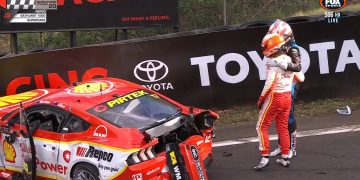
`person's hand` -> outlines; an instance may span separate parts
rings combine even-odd
[[[286,70],[288,65],[288,63],[284,61],[270,60],[268,61],[267,61],[266,65],[269,67],[280,67],[282,69]]]

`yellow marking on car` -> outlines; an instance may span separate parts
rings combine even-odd
[[[125,166],[120,170],[118,171],[120,172],[118,172],[114,175],[107,179],[114,179],[125,171],[128,166],[126,163]]]
[[[106,149],[110,149],[114,150],[119,151],[130,153],[132,153],[137,151],[140,149],[127,149],[121,148],[105,145],[92,142],[88,141],[71,141],[69,142],[60,142],[61,145],[65,145],[82,144],[86,144],[94,146],[98,146]]]
[[[36,140],[43,141],[53,143],[54,143],[58,144],[59,142],[59,141],[48,139],[38,137],[34,137],[32,138]]]
[[[104,82],[98,81],[100,82],[91,82],[78,85],[73,88],[73,92],[77,94],[91,93],[95,93],[106,90],[109,86],[106,82]]]
[[[19,172],[22,172],[22,169],[13,167],[6,166],[5,170],[6,169],[7,170]]]
[[[144,96],[150,94],[143,90],[139,90],[134,92],[133,92],[117,98],[107,102],[106,104],[111,108],[115,106],[120,105],[131,100]]]
[[[81,144],[85,144],[94,146],[98,146],[106,149],[110,149],[125,152],[132,153],[137,151],[140,149],[127,149],[121,148],[105,145],[92,142],[88,141],[75,140],[75,141],[64,142],[60,142],[61,145],[68,145]],[[43,141],[53,143],[59,143],[59,141],[57,141],[49,139],[42,138],[36,137],[33,138],[36,140]]]
[[[19,104],[20,102],[25,103],[33,101],[40,98],[49,93],[47,90],[43,89],[36,89],[38,90],[34,90],[18,94],[8,96],[0,97],[0,110],[5,109],[10,107],[19,106]]]
[[[30,173],[27,163],[23,162],[23,167],[27,173]]]
[[[0,97],[0,107],[8,106],[9,105],[18,103],[24,100],[28,100],[38,95],[38,93],[34,91],[28,91],[30,92],[19,93],[21,94],[12,95],[8,96]]]
[[[15,149],[12,144],[10,144],[6,141],[4,141],[3,144],[3,148],[5,157],[5,161],[15,163],[16,153]]]
[[[151,96],[158,99],[160,97],[158,95],[154,94],[151,95]]]
[[[175,152],[173,151],[169,153],[170,155],[171,160],[172,164],[173,165],[177,164],[177,160],[175,154]]]
[[[49,175],[45,173],[39,172],[37,170],[36,174],[37,178],[38,176],[47,178],[52,179],[56,179],[56,176],[52,175]],[[4,169],[8,170],[22,173],[22,169],[14,167],[7,167]],[[60,176],[59,178],[61,178]]]

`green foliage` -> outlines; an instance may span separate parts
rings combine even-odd
[[[128,37],[129,39],[136,38],[147,37],[157,35],[166,34],[174,32],[174,29],[171,27],[161,27],[163,28],[157,27],[148,27],[150,28],[146,28],[136,29],[128,30]],[[122,39],[124,38],[124,34],[122,31],[121,35]]]
[[[47,33],[43,33],[44,37],[44,47],[47,47],[51,49],[57,49],[66,48],[70,46],[70,36],[69,32],[49,32]]]
[[[282,19],[282,18],[291,17],[295,12],[310,9],[315,7],[319,7],[319,1],[309,0],[294,0],[290,1],[276,0],[251,0],[253,1],[245,0],[240,1],[238,0],[228,0],[228,4],[227,8],[228,14],[227,21],[231,24],[239,24],[252,21],[259,20],[271,20],[279,18]]]
[[[10,52],[10,45],[9,47],[10,43],[9,45],[10,39],[10,35],[6,34],[0,34],[0,52]]]
[[[223,0],[180,0],[179,7],[179,21],[180,29],[184,31],[196,29],[208,28],[210,27],[219,26],[223,24]]]
[[[224,18],[226,17],[227,25],[239,24],[259,20],[272,20],[278,18],[282,19],[288,17],[302,15],[311,15],[324,13],[317,0],[244,0],[179,0],[179,31],[186,31],[207,28],[224,25]],[[115,30],[99,30],[97,31],[81,31],[77,32],[77,42],[79,46],[115,41]],[[69,32],[48,32],[43,34],[43,46],[49,48],[54,49],[66,48],[70,46],[70,37]],[[128,30],[128,38],[138,38],[170,33],[176,32],[172,27],[149,27],[145,28],[133,29]],[[19,33],[18,38],[18,46],[20,52],[42,46],[40,38],[40,33]],[[10,52],[10,40],[9,35],[0,35],[0,52]],[[353,11],[358,11],[360,8],[359,0],[353,0],[351,4],[344,10]],[[125,36],[123,31],[119,29],[118,40],[124,39]],[[224,17],[224,2],[226,2],[226,14]]]
[[[96,44],[106,42],[114,41],[115,37],[115,30],[101,30],[97,31],[81,31],[77,32],[77,42],[79,46],[82,46],[92,44]]]
[[[326,115],[337,114],[336,109],[339,108],[348,106],[351,107],[352,111],[356,111],[360,110],[360,97],[356,97],[352,98],[344,98],[322,99],[316,100],[308,102],[300,101],[296,102],[295,105],[296,110],[295,113],[295,117],[311,119],[311,117],[322,116]],[[219,112],[220,120],[216,122],[217,126],[221,126],[235,124],[243,122],[257,122],[258,118],[259,109],[253,104],[249,104],[251,105],[247,105],[235,106],[227,109],[219,110],[213,110]]]
[[[39,33],[19,33],[18,36],[18,46],[19,52],[27,50],[34,48],[40,47],[40,38]]]

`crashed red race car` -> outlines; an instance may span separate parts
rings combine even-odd
[[[158,93],[136,84],[123,80],[112,78],[102,78],[76,84],[59,89],[38,89],[15,95],[0,98],[0,124],[1,128],[0,159],[0,178],[22,177],[23,172],[30,173],[37,178],[54,179],[128,179],[132,180],[151,179],[207,179],[205,166],[212,162],[212,139],[214,135],[213,122],[219,117],[215,112],[184,106]],[[20,140],[20,138],[33,138],[33,144]],[[26,125],[22,124],[22,111],[25,115]],[[27,134],[22,130],[24,125],[28,128]],[[29,158],[25,153],[32,154]],[[20,101],[23,107],[20,108]]]

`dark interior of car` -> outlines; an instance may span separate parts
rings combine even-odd
[[[48,131],[57,132],[57,130],[60,124],[58,120],[56,115],[52,113],[48,114],[44,116],[42,113],[38,112],[34,112],[28,115],[28,119],[30,124],[30,126],[32,126],[38,123],[39,125],[39,129]]]

